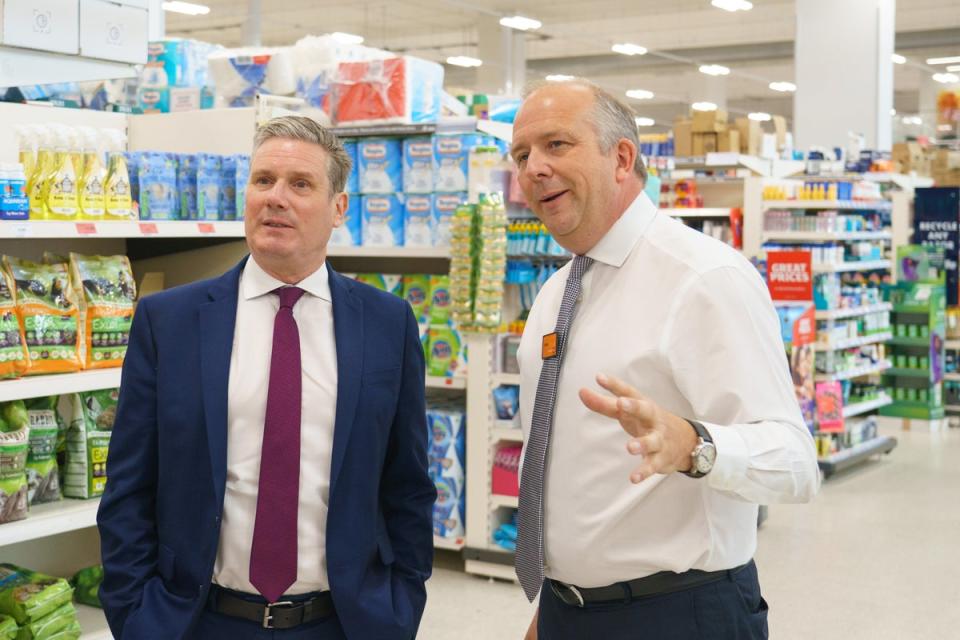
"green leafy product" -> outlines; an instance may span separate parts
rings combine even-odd
[[[81,570],[76,573],[70,581],[75,591],[74,596],[76,601],[82,604],[102,608],[98,593],[104,575],[102,565],[96,565]]]
[[[63,638],[68,636],[59,635],[73,624],[77,623],[76,610],[73,604],[68,601],[46,616],[22,624],[16,640],[46,640],[57,637]]]
[[[26,472],[28,483],[28,501],[30,505],[56,501],[62,498],[60,488],[56,449],[59,431],[55,408],[58,396],[29,399],[26,403],[26,412],[30,423],[29,450],[26,466]]]
[[[0,613],[12,616],[21,626],[27,623],[39,621],[72,601],[73,590],[65,579],[47,575],[14,565],[5,563],[0,565]]]
[[[18,625],[12,616],[4,615],[0,615],[0,640],[15,640],[19,629]]]

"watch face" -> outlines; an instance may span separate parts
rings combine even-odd
[[[695,460],[696,468],[699,473],[705,474],[712,470],[716,459],[716,447],[711,443],[703,443],[700,448]]]

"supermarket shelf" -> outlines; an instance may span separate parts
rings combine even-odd
[[[875,260],[873,261],[849,261],[841,263],[830,263],[814,264],[813,269],[814,273],[829,273],[848,272],[869,271],[887,269],[891,267],[891,260]]]
[[[955,411],[960,411],[960,405],[954,405],[946,404],[948,405],[944,405],[944,409],[946,410]]]
[[[81,221],[77,222],[59,221],[1,221],[0,226],[0,239],[51,238],[158,238],[219,237],[244,238],[244,221],[207,222],[201,221],[138,221],[134,222],[116,221]]]
[[[29,514],[26,519],[0,525],[0,547],[59,534],[80,529],[88,528],[96,525],[96,515],[100,499],[85,500],[65,499],[60,501],[31,507]]]
[[[944,381],[955,381],[960,382],[960,373],[945,373],[943,377]]]
[[[491,376],[492,384],[494,387],[502,385],[520,385],[520,374],[502,373],[493,373]]]
[[[886,200],[866,201],[841,201],[819,200],[763,200],[763,209],[787,209],[860,210],[888,211],[892,209],[892,203]]]
[[[77,612],[77,617],[82,630],[81,640],[114,640],[110,631],[104,614],[102,610],[94,607],[79,604],[75,604]]]
[[[887,231],[834,232],[781,231],[765,231],[762,236],[764,241],[774,240],[789,241],[853,241],[876,240],[892,240],[892,234]]]
[[[931,309],[927,306],[895,305],[893,309],[895,313],[928,315]]]
[[[853,404],[844,407],[843,412],[844,418],[848,418],[861,415],[892,403],[894,400],[885,394],[880,397],[872,400]]]
[[[887,375],[906,377],[912,377],[930,379],[931,375],[930,370],[925,369],[899,368],[895,367],[889,369],[884,372]]]
[[[828,342],[827,343],[819,342],[815,345],[817,350],[831,350],[833,351],[863,346],[871,344],[886,342],[892,338],[892,333],[886,332],[877,334]]]
[[[816,374],[814,380],[818,382],[847,380],[877,373],[881,373],[892,366],[888,359],[874,365],[852,369],[851,370],[832,374]]]
[[[495,494],[490,494],[490,503],[493,508],[501,507],[518,508],[518,496],[507,496]]]
[[[832,310],[816,311],[816,320],[835,320],[862,316],[875,313],[879,313],[892,310],[892,305],[887,303]]]
[[[897,337],[890,340],[889,344],[896,346],[930,347],[930,337]]]
[[[960,340],[951,340],[947,339],[944,344],[946,349],[960,350]]]
[[[429,134],[434,133],[437,129],[436,123],[424,123],[422,124],[404,124],[361,126],[345,126],[335,127],[331,130],[339,137],[396,136],[403,136]]]
[[[0,46],[0,58],[4,61],[0,72],[0,87],[39,84],[50,84],[62,82],[81,82],[95,80],[99,81],[105,78],[135,78],[138,74],[136,66],[128,63],[107,61],[74,55],[41,51],[11,46]]]
[[[882,436],[872,439],[826,457],[820,459],[818,463],[826,479],[838,472],[860,463],[875,455],[891,452],[897,445],[897,438]]]
[[[449,248],[441,247],[372,247],[354,246],[350,247],[336,246],[328,246],[328,255],[334,257],[369,257],[392,258],[442,258],[449,259],[451,256]]]
[[[54,374],[39,376],[30,376],[13,380],[0,381],[0,402],[59,394],[73,393],[120,387],[121,373],[121,368],[111,368],[63,374]]]
[[[465,545],[464,537],[448,538],[441,537],[434,535],[434,549],[441,549],[457,551],[461,550]]]
[[[728,218],[733,210],[730,208],[661,208],[660,212],[673,217],[686,218]]]
[[[495,442],[499,441],[512,442],[517,442],[519,443],[523,441],[523,434],[522,429],[518,428],[499,427],[495,427],[490,430],[491,441]]]
[[[448,377],[426,376],[426,387],[433,389],[466,389],[467,383],[467,378],[462,376]]]

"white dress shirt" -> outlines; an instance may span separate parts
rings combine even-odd
[[[757,504],[807,501],[818,491],[819,479],[814,444],[795,397],[777,317],[764,282],[753,266],[735,250],[659,212],[643,193],[587,255],[596,261],[586,273],[562,362],[546,472],[545,503],[545,575],[581,587],[602,586],[663,571],[731,569],[750,560],[756,550]],[[703,422],[716,444],[718,456],[711,474],[696,480],[679,473],[656,475],[635,486],[628,478],[642,460],[626,452],[627,435],[616,421],[586,409],[577,394],[585,386],[607,394],[594,380],[598,372],[618,376],[671,413]],[[570,265],[566,265],[545,284],[528,317],[519,352],[522,426],[527,437],[541,370],[541,336],[553,332]]]
[[[258,593],[249,579],[250,557],[257,507],[261,452],[269,382],[274,320],[279,307],[279,296],[269,293],[285,284],[265,273],[251,255],[240,278],[236,324],[231,357],[228,396],[227,473],[222,525],[213,582],[228,588],[249,593]],[[296,285],[306,291],[292,309],[300,335],[302,375],[301,444],[299,486],[297,580],[286,592],[292,594],[329,590],[325,541],[338,376],[331,295],[326,264]]]

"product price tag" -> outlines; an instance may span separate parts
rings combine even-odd
[[[96,225],[93,223],[76,223],[76,230],[79,235],[91,235],[97,233]]]
[[[210,234],[215,233],[215,227],[213,223],[198,223],[198,231],[202,234]]]
[[[16,238],[21,238],[28,237],[32,235],[32,225],[28,223],[21,223],[12,225],[12,236]]]
[[[155,235],[159,233],[157,225],[154,223],[140,223],[139,225],[140,231],[142,235]]]

